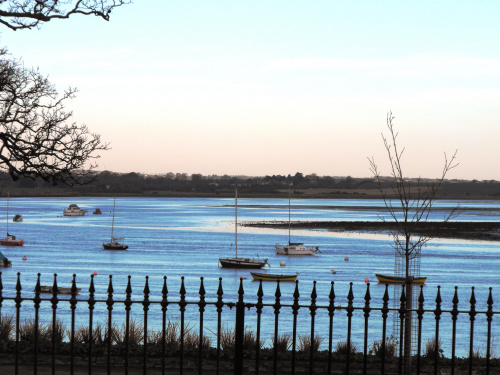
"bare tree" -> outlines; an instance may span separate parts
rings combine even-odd
[[[436,195],[449,171],[457,166],[456,158],[457,150],[450,159],[444,154],[444,164],[440,177],[425,183],[420,177],[415,180],[409,179],[404,176],[402,163],[404,148],[400,149],[397,142],[398,134],[394,127],[392,111],[387,114],[387,127],[389,131],[388,137],[381,134],[391,167],[390,178],[386,180],[382,175],[373,157],[369,158],[370,168],[382,196],[386,208],[392,221],[396,224],[395,229],[390,231],[393,238],[393,248],[404,259],[405,265],[406,305],[407,309],[412,309],[412,291],[413,277],[410,273],[410,261],[420,255],[422,247],[431,239],[430,235],[419,229],[420,224],[426,222],[433,211]],[[411,354],[411,312],[405,318],[404,352],[405,364],[405,373],[409,373],[409,369]],[[459,215],[458,205],[443,217],[444,223]],[[382,221],[386,221],[385,217],[381,217]],[[389,186],[385,188],[387,182]]]
[[[391,175],[388,188],[384,188],[385,179],[381,176],[380,171],[373,157],[369,158],[370,168],[384,201],[387,210],[392,220],[396,225],[396,229],[390,232],[394,240],[393,247],[398,253],[406,258],[406,277],[408,277],[408,262],[419,253],[421,249],[431,238],[428,234],[424,234],[417,228],[420,223],[427,221],[433,209],[437,193],[450,170],[457,166],[456,158],[457,150],[450,159],[444,154],[444,165],[440,177],[425,183],[420,177],[415,180],[406,178],[403,173],[402,162],[404,148],[400,150],[397,143],[397,134],[393,122],[394,118],[391,112],[387,115],[387,125],[389,132],[389,138],[381,134],[391,167]],[[443,221],[447,222],[459,214],[457,206],[444,216]],[[386,219],[381,216],[382,221]]]
[[[94,180],[96,175],[91,171],[98,166],[90,161],[99,157],[96,153],[108,149],[108,144],[101,143],[99,135],[90,133],[86,125],[78,125],[71,121],[72,111],[65,111],[65,102],[74,98],[77,90],[71,87],[60,95],[46,77],[37,70],[25,68],[21,60],[16,60],[8,57],[5,49],[0,49],[0,169],[6,169],[14,181],[22,176],[34,179],[40,178],[53,183],[61,182],[69,185],[86,183]],[[42,24],[55,19],[67,19],[76,14],[97,16],[108,21],[112,10],[131,2],[127,0],[0,0],[0,23],[13,30],[39,28]]]
[[[123,5],[130,3],[130,1],[124,0],[23,0],[0,0],[0,23],[13,30],[37,28],[44,23],[56,19],[67,19],[74,15],[92,15],[100,17],[108,22],[112,10]]]
[[[55,183],[62,182],[69,185],[91,181],[96,176],[90,171],[98,165],[94,164],[86,165],[90,160],[99,158],[95,153],[107,149],[109,145],[101,143],[99,135],[90,133],[86,125],[78,125],[71,121],[72,111],[66,111],[64,105],[67,100],[74,98],[77,89],[70,88],[60,95],[46,77],[37,70],[24,68],[21,61],[8,58],[5,51],[0,51],[0,168],[8,171],[11,177],[15,180],[22,176],[34,179],[38,178]]]

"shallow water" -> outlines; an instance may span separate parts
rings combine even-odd
[[[236,301],[240,277],[246,278],[243,282],[246,302],[256,302],[258,283],[251,281],[249,271],[225,269],[218,267],[218,257],[234,257],[234,199],[175,198],[117,198],[114,236],[123,237],[130,250],[118,252],[102,250],[102,242],[110,240],[113,198],[11,198],[9,205],[9,217],[19,213],[25,218],[22,223],[8,222],[8,232],[26,240],[25,247],[0,249],[14,263],[12,268],[2,270],[3,296],[15,296],[16,273],[20,271],[24,297],[32,297],[37,273],[41,273],[42,285],[51,285],[56,272],[59,286],[70,286],[72,274],[76,274],[78,287],[82,288],[81,298],[87,298],[90,275],[95,273],[96,299],[107,299],[108,276],[113,275],[114,298],[124,298],[127,279],[130,274],[134,300],[140,301],[147,274],[152,301],[160,301],[163,276],[168,276],[169,299],[178,302],[181,276],[185,277],[188,301],[197,303],[200,277],[204,277],[206,300],[214,303],[220,276],[222,280],[225,301]],[[366,288],[365,278],[370,281],[371,307],[380,307],[385,287],[376,282],[375,273],[394,273],[394,251],[389,237],[381,235],[318,231],[292,231],[292,241],[320,247],[321,253],[313,257],[287,257],[275,255],[273,244],[287,242],[287,230],[238,227],[238,256],[268,258],[272,272],[299,273],[300,302],[307,305],[315,280],[319,306],[327,306],[331,282],[335,282],[336,305],[346,306],[350,282],[352,281],[356,307],[363,307]],[[433,240],[424,248],[421,263],[421,274],[428,277],[424,290],[426,309],[434,309],[437,287],[441,285],[442,309],[451,309],[454,287],[458,285],[459,309],[468,311],[471,287],[475,286],[476,310],[485,311],[489,288],[493,287],[493,300],[498,301],[500,286],[500,246],[494,242],[455,240]],[[298,200],[293,200],[292,220],[377,220],[384,202],[377,200]],[[238,221],[288,220],[288,199],[238,199]],[[499,201],[467,201],[460,204],[470,209],[458,219],[469,221],[499,221]],[[459,317],[459,356],[463,356],[468,347],[469,316],[462,313]],[[345,310],[338,310],[334,320],[334,342],[346,338]],[[279,317],[280,334],[292,332],[292,316],[288,307],[284,307]],[[370,319],[369,343],[380,339],[380,312],[372,312],[376,318]],[[62,212],[72,202],[90,211],[85,217],[63,217]],[[263,319],[265,337],[269,340],[273,333],[274,315],[272,308],[266,308]],[[362,349],[363,317],[359,310],[355,314],[354,341]],[[484,352],[485,318],[479,315],[476,322],[477,347]],[[441,338],[447,352],[451,335],[451,319],[447,316],[442,318]],[[327,332],[328,313],[321,308],[316,315],[316,328],[319,334]],[[281,283],[282,304],[291,304],[295,283]],[[310,315],[308,310],[300,309],[299,334],[306,334],[310,329]],[[424,320],[424,334],[426,339],[434,337],[435,321],[431,312]],[[208,306],[204,325],[214,332],[216,321],[215,307]],[[274,303],[276,283],[264,283],[265,302]],[[148,324],[157,328],[161,322],[160,307],[153,305]],[[187,317],[193,327],[198,327],[198,306],[188,306]],[[88,307],[83,303],[78,305],[78,322],[84,325],[88,317]],[[105,322],[107,312],[104,304],[96,308],[96,319]],[[227,324],[234,325],[234,312],[226,308],[223,315]],[[42,321],[50,321],[50,303],[44,303]],[[115,305],[114,320],[123,319],[123,306]],[[178,319],[178,307],[171,305],[167,315],[172,319]],[[133,307],[133,315],[141,320],[143,307],[138,304]],[[30,318],[30,302],[23,304],[23,316]],[[493,331],[497,337],[500,332],[497,315],[493,322]],[[254,313],[247,315],[247,326],[255,325]],[[12,303],[6,301],[1,313],[12,311]],[[454,202],[441,201],[437,207],[454,207]],[[102,210],[103,215],[91,215],[96,206]],[[69,309],[62,302],[58,307],[61,313]],[[432,220],[439,220],[444,213],[440,212],[432,216]],[[5,212],[5,201],[0,203],[0,212]],[[4,220],[0,225],[2,233],[6,228]],[[325,206],[342,207],[338,209],[324,209]],[[280,267],[281,260],[286,262],[286,267]]]

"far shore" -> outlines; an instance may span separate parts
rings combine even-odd
[[[432,238],[443,238],[473,240],[496,241],[500,241],[500,222],[422,222],[414,225],[414,233],[423,235]],[[358,222],[344,221],[305,221],[303,222],[291,222],[290,227],[294,229],[321,230],[340,232],[375,233],[382,233],[389,234],[397,229],[395,222],[369,221]],[[288,228],[288,222],[266,221],[253,223],[242,223],[241,225],[250,227],[277,228]]]

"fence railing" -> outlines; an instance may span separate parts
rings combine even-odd
[[[225,298],[220,277],[214,298],[206,298],[204,279],[200,278],[199,290],[196,298],[189,298],[182,277],[178,294],[173,295],[167,288],[167,277],[163,277],[162,294],[152,298],[147,275],[140,299],[133,298],[130,275],[122,298],[114,297],[113,278],[109,276],[106,299],[95,298],[94,274],[90,276],[87,299],[80,296],[75,274],[67,295],[58,287],[56,274],[48,295],[40,284],[40,273],[37,278],[34,290],[23,290],[19,272],[14,290],[4,289],[0,271],[0,351],[12,354],[16,375],[21,367],[21,357],[32,356],[31,366],[35,375],[41,366],[40,355],[49,353],[49,363],[43,363],[55,372],[58,365],[57,357],[64,354],[69,355],[69,370],[72,375],[83,364],[76,359],[84,357],[89,375],[96,366],[96,357],[105,358],[101,364],[106,366],[108,375],[116,364],[115,357],[119,357],[125,374],[130,371],[132,358],[140,357],[143,374],[147,374],[152,357],[157,358],[163,375],[167,370],[166,359],[175,354],[177,361],[174,367],[179,374],[184,374],[187,358],[195,358],[197,373],[227,373],[227,361],[235,373],[272,371],[272,373],[332,373],[342,367],[343,373],[350,374],[356,365],[356,373],[371,374],[437,373],[444,367],[453,374],[460,368],[471,374],[478,368],[489,374],[500,370],[500,361],[492,356],[494,337],[499,334],[498,321],[493,320],[500,312],[493,310],[492,288],[490,288],[484,310],[478,310],[474,288],[471,292],[468,310],[459,309],[456,286],[450,309],[444,309],[439,286],[432,310],[424,308],[425,297],[421,286],[416,308],[407,310],[404,284],[397,307],[390,301],[387,284],[381,301],[375,307],[371,305],[370,284],[366,283],[366,290],[361,304],[355,304],[352,282],[343,305],[339,306],[333,281],[329,288],[329,296],[320,299],[329,303],[319,303],[314,281],[307,305],[299,302],[299,285],[296,281],[293,295],[282,299],[280,282],[276,283],[273,303],[266,302],[261,280],[255,297],[245,295],[243,280],[240,281],[236,299],[231,301]],[[417,318],[417,348],[415,357],[404,358],[403,351],[405,322],[414,314]],[[464,315],[468,317],[468,357],[458,359],[456,354],[458,317]],[[486,322],[486,353],[479,359],[474,345],[475,323],[479,320]],[[285,356],[280,347],[280,315],[285,311],[291,311],[292,333],[285,343]],[[424,353],[422,329],[424,319],[433,319],[435,345],[432,351]],[[388,321],[392,312],[400,322],[397,357],[390,356],[394,341],[388,339]],[[262,316],[266,312],[274,318],[271,348],[264,348],[262,344]],[[214,315],[216,343],[207,343],[204,325],[208,311]],[[186,321],[187,307],[198,308],[199,331],[195,336]],[[223,322],[223,311],[227,312],[233,309],[234,329],[231,333],[231,347],[227,347],[227,334]],[[334,321],[342,314],[347,320],[340,328],[345,331],[345,341],[334,349],[334,336],[340,330],[334,327]],[[352,348],[353,325],[362,332],[363,350],[357,353]],[[305,309],[311,326],[307,337],[298,335],[298,328]],[[141,335],[131,313],[133,304],[142,306]],[[161,313],[158,333],[153,340],[148,322],[152,318],[159,322],[158,309]],[[444,338],[451,347],[451,358],[444,358],[438,345]],[[61,315],[67,311],[68,339],[62,340]],[[440,327],[443,319],[451,319],[451,332],[442,333]],[[167,311],[176,310],[179,315],[178,325],[167,318]],[[249,316],[255,319],[254,329],[249,336],[245,319]],[[119,313],[123,324],[122,336],[118,334],[115,319]],[[370,348],[369,336],[380,338],[376,350]],[[177,330],[176,347],[172,347],[171,329],[173,325]],[[76,321],[88,320],[84,332],[76,328]],[[316,323],[317,314],[327,315],[327,323]],[[319,346],[324,338],[328,348],[320,352]],[[28,316],[28,329],[22,325],[21,319]],[[45,326],[41,322],[41,314],[51,323]],[[378,322],[375,333],[370,323],[374,320]],[[43,329],[49,339],[41,343]],[[95,313],[100,308],[106,309],[106,313]],[[212,358],[214,365],[208,365],[207,358]],[[83,304],[86,310],[76,310]],[[104,330],[96,332],[96,325]]]

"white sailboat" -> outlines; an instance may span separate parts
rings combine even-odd
[[[308,247],[304,246],[304,243],[292,243],[291,240],[291,193],[289,188],[288,221],[288,244],[284,245],[276,244],[275,247],[277,255],[315,255],[319,251],[319,247]]]
[[[0,245],[7,246],[23,246],[25,242],[23,239],[16,238],[16,236],[9,234],[8,229],[9,217],[8,219],[9,213],[9,203],[10,197],[8,193],[7,203],[7,207],[6,220],[7,223],[6,228],[6,236],[4,239],[0,239]]]
[[[111,238],[110,242],[106,243],[103,243],[103,248],[106,250],[127,250],[129,246],[119,242],[117,242],[124,239],[122,238],[117,238],[113,237],[114,226],[115,206],[116,197],[114,197],[113,212],[112,223],[111,234]]]
[[[219,258],[219,262],[222,267],[231,268],[240,268],[249,269],[262,268],[267,264],[268,266],[267,258],[262,261],[260,259],[240,258],[238,257],[237,240],[237,189],[235,189],[235,258]]]

